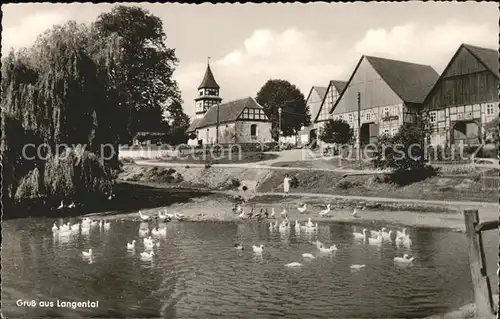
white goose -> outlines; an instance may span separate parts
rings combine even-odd
[[[139,228],[139,235],[140,237],[144,237],[148,235],[149,231],[147,228]]]
[[[355,239],[364,240],[367,232],[367,229],[363,229],[362,233],[357,232],[353,232],[354,237]]]
[[[253,250],[253,252],[257,254],[261,254],[263,251],[264,247],[265,246],[261,244],[260,246],[256,246],[254,245],[252,246]]]
[[[150,252],[142,252],[140,255],[142,259],[152,259],[153,255],[154,257],[154,252],[152,251]]]
[[[82,251],[83,258],[84,257],[91,257],[92,255],[92,249],[89,249],[87,253],[87,251]]]
[[[359,269],[365,268],[366,265],[364,264],[353,264],[355,265],[351,265],[350,268],[352,270],[361,270]]]
[[[286,219],[287,220],[283,220],[281,224],[279,226],[279,230],[280,232],[284,232],[290,229],[290,225],[288,220]]]
[[[301,226],[301,225],[297,219],[295,222],[295,232],[300,232]]]
[[[275,230],[278,226],[278,222],[276,221],[275,223],[271,222],[270,221],[269,230],[271,231]]]
[[[52,232],[55,233],[59,231],[59,229],[57,225],[56,226],[56,222],[55,221],[52,227]]]
[[[388,233],[387,230],[384,226],[384,228],[382,228],[381,233],[382,236],[384,241],[392,241],[393,230],[390,230]]]
[[[283,209],[280,213],[281,216],[286,216],[287,212],[285,208],[283,208]]]
[[[147,221],[151,220],[151,217],[143,214],[142,211],[139,211],[138,213],[141,219],[145,221]]]
[[[314,259],[315,257],[315,256],[309,253],[303,253],[302,256],[303,258],[308,259]]]
[[[330,253],[334,251],[337,251],[337,249],[336,245],[333,245],[328,248],[323,247],[323,244],[319,249],[321,253]]]
[[[70,230],[70,224],[68,223],[66,224],[61,225],[59,231],[62,232],[66,232]]]
[[[99,222],[97,221],[93,221],[89,224],[92,226],[98,226],[99,224]]]
[[[298,207],[297,209],[300,213],[304,213],[306,211],[307,207],[307,206],[304,202],[303,206]]]
[[[80,224],[75,224],[71,226],[71,231],[75,231],[74,232],[79,230],[80,228]]]
[[[398,246],[402,246],[401,245],[407,248],[410,248],[412,243],[411,238],[410,240],[409,236],[404,236],[406,237],[400,237],[396,239],[396,243]]]
[[[74,202],[70,202],[72,203],[69,205],[68,204],[68,208],[74,208],[76,206]]]
[[[167,219],[169,217],[165,214],[162,214],[162,211],[159,211],[158,214],[158,219],[163,220]]]
[[[143,241],[145,245],[148,244],[152,244],[153,242],[153,240],[151,236],[148,237],[143,239]]]
[[[245,212],[242,210],[240,214],[239,213],[238,218],[242,219],[245,218]]]
[[[145,241],[144,244],[145,249],[152,250],[155,245],[155,242],[153,241]]]
[[[330,211],[330,204],[327,204],[326,208],[325,210],[321,210],[319,214],[321,215],[319,216],[326,216]]]
[[[407,236],[408,236],[407,228],[403,228],[403,231],[402,232],[398,230],[397,230],[396,234],[396,238],[403,238]]]
[[[359,217],[357,213],[357,208],[354,208],[353,212],[352,213],[352,217],[354,218],[358,218]]]
[[[380,232],[381,231],[370,230],[370,236],[373,238],[377,238],[379,236]]]
[[[159,236],[159,232],[158,228],[153,228],[151,231],[151,235],[155,237]]]
[[[130,243],[127,243],[127,249],[133,249],[135,248],[135,244],[136,240],[134,240]]]
[[[369,240],[366,242],[370,245],[381,245],[383,241],[382,235],[380,234],[378,234],[377,238],[368,237],[365,239]]]
[[[275,211],[274,206],[271,210],[271,213],[270,218],[275,218]]]
[[[61,209],[65,207],[64,206],[63,199],[60,203],[60,204],[57,208],[57,209]]]
[[[408,254],[404,254],[403,257],[394,257],[394,262],[398,263],[407,264],[412,263],[415,259],[415,257],[411,257],[411,259]]]
[[[301,267],[302,265],[302,264],[297,262],[293,262],[288,264],[284,265],[287,267]]]
[[[174,218],[179,221],[185,220],[184,219],[184,214],[179,213],[175,212],[177,213],[174,213]]]
[[[107,221],[105,222],[104,222],[103,226],[104,230],[108,230],[110,229],[111,223]]]
[[[308,222],[305,224],[305,226],[310,227],[314,227],[314,225],[311,220],[311,218],[308,218]]]

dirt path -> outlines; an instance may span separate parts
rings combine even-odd
[[[302,171],[326,171],[343,173],[350,174],[379,174],[384,173],[387,171],[379,170],[364,170],[344,169],[338,168],[334,169],[318,168],[292,167],[284,167],[265,165],[261,163],[273,164],[266,161],[264,162],[250,163],[228,164],[209,164],[213,167],[232,168],[245,168],[264,169],[279,170]],[[196,164],[173,162],[165,162],[154,160],[136,160],[134,164],[141,166],[169,167],[205,167],[205,164]],[[282,160],[269,160],[275,162],[282,162]]]

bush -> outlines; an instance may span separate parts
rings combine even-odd
[[[290,187],[295,188],[297,188],[299,185],[299,181],[296,176],[292,176],[291,179],[290,183]]]
[[[396,171],[390,174],[390,180],[400,186],[404,186],[412,183],[421,181],[431,177],[435,176],[439,173],[439,169],[431,166],[424,166],[426,167],[416,168],[412,170],[404,171],[400,170]]]
[[[170,167],[167,171],[167,174],[170,175],[174,174],[176,171],[175,169],[171,168]]]
[[[191,167],[188,165],[186,165],[185,168],[188,169]]]
[[[352,182],[344,180],[345,181],[340,181],[340,182],[336,184],[337,188],[344,189],[348,189],[353,187],[355,185]]]
[[[178,183],[180,183],[184,181],[184,180],[183,176],[179,173],[177,173],[175,178],[175,182]]]
[[[211,167],[211,165],[209,164],[205,164],[205,169],[207,169]]]
[[[231,185],[235,188],[237,188],[241,186],[241,181],[240,183],[239,179],[235,178],[232,178],[231,181]]]

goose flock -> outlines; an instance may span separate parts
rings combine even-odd
[[[254,213],[254,207],[251,207],[250,211],[245,211],[241,204],[236,204],[232,209],[234,213],[236,213],[238,219],[255,219],[259,221],[266,219],[276,219],[278,214],[273,206],[269,212],[269,208],[261,208],[258,213]],[[320,217],[327,217],[331,216],[330,214],[333,210],[331,204],[326,204],[325,209],[321,209],[318,213]],[[299,214],[304,214],[308,209],[307,203],[305,203],[296,207]],[[355,207],[350,215],[354,218],[360,218],[358,210],[358,207]],[[286,208],[283,208],[279,213],[280,218],[284,218],[288,216],[288,212]],[[337,203],[337,207],[343,207],[338,204]],[[362,209],[366,209],[363,206]]]
[[[389,230],[385,227],[378,230],[373,230],[363,229],[362,232],[351,232],[355,242],[360,242],[366,245],[375,246],[381,246],[385,244],[389,244],[410,249],[411,245],[411,238],[406,227],[401,230]],[[279,231],[282,234],[290,231],[292,226],[287,216],[280,221],[269,221],[269,232]],[[310,217],[303,225],[297,219],[293,226],[295,233],[306,232],[317,233],[318,229],[318,223],[313,223]],[[318,240],[312,242],[317,248],[319,254],[334,254],[339,250],[336,244],[328,247]],[[415,257],[411,257],[409,254],[405,254],[401,257],[393,257],[394,264],[403,265],[411,265],[415,261]],[[264,245],[254,245],[252,247],[253,252],[258,255],[264,254]],[[317,257],[311,253],[302,253],[302,259],[310,261]],[[363,264],[353,264],[350,268],[354,271],[359,271],[367,266]],[[284,266],[294,268],[303,266],[301,262],[294,261]],[[243,243],[239,243],[233,246],[240,251],[244,249]]]
[[[139,254],[141,260],[152,260],[155,255],[154,249],[160,247],[162,239],[166,238],[167,234],[166,226],[162,226],[154,225],[150,227],[149,221],[156,220],[163,222],[173,220],[183,221],[184,216],[178,213],[172,214],[168,214],[166,210],[159,212],[157,217],[143,214],[141,210],[137,213],[140,223],[138,235],[142,240],[144,251]],[[111,227],[111,222],[104,220],[95,220],[85,217],[80,222],[72,224],[70,223],[61,223],[59,226],[56,221],[51,228],[54,239],[63,242],[70,238],[79,234],[84,235],[89,235],[92,229],[99,230],[105,232],[109,231]],[[123,245],[131,253],[135,253],[139,239],[134,239],[130,242]],[[81,256],[92,264],[94,255],[92,249],[85,251],[81,251]]]

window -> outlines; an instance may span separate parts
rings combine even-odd
[[[353,114],[349,114],[348,117],[349,124],[350,123],[354,122],[353,121]]]
[[[343,120],[343,116],[341,115],[339,115],[339,120]]]
[[[250,127],[250,131],[251,139],[256,139],[257,137],[257,126],[256,124],[252,124]]]
[[[438,111],[438,115],[437,117],[438,121],[444,121],[445,119],[445,112],[443,111]]]
[[[398,128],[392,128],[392,130],[391,134],[394,136],[397,134],[398,130]]]
[[[486,110],[486,114],[489,115],[493,115],[495,113],[494,110],[494,105],[492,104],[488,104]]]
[[[389,134],[389,129],[384,129],[383,132],[383,134]]]
[[[435,123],[437,119],[437,112],[435,111],[431,111],[433,112],[429,112],[429,116],[430,120],[431,123]]]
[[[371,120],[371,112],[370,114],[369,112],[365,114],[366,120],[369,121]]]

